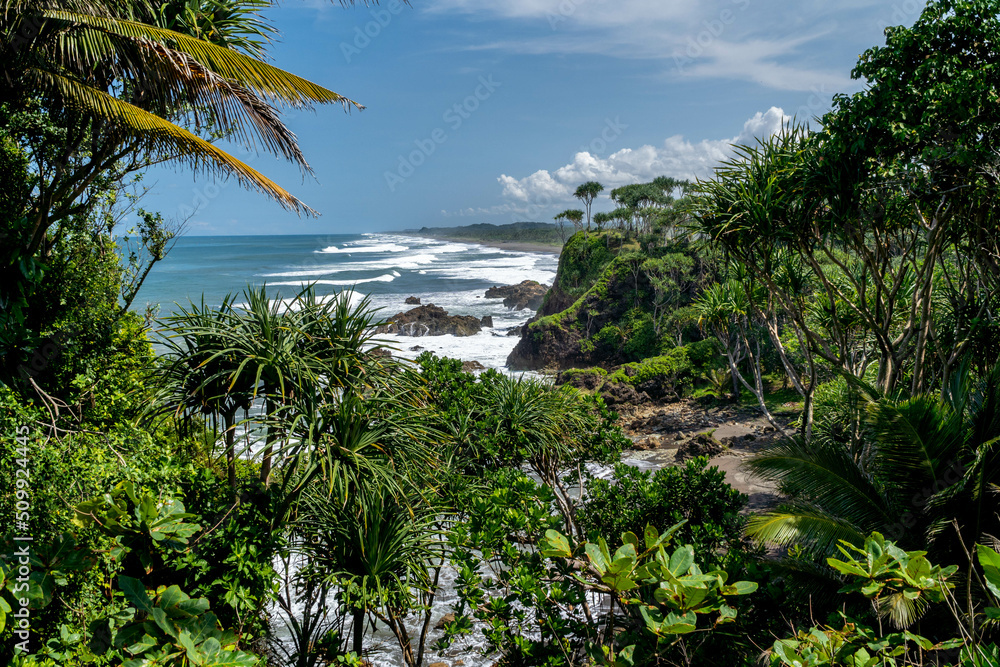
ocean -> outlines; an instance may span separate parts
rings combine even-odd
[[[433,302],[453,315],[492,316],[494,325],[471,337],[439,336],[415,338],[389,335],[387,339],[398,348],[397,356],[413,358],[420,352],[409,349],[418,346],[444,356],[477,361],[487,367],[502,369],[518,338],[506,335],[511,328],[519,326],[534,314],[531,310],[510,311],[497,299],[486,299],[484,293],[488,287],[518,283],[529,279],[552,285],[559,257],[553,253],[521,252],[480,245],[385,233],[330,235],[180,237],[165,259],[153,268],[132,307],[138,311],[154,305],[160,317],[191,301],[219,304],[228,293],[238,297],[247,286],[267,285],[272,298],[288,298],[306,284],[315,283],[318,294],[331,295],[346,290],[358,295],[369,295],[374,307],[386,318],[411,308],[403,302],[408,296],[420,297],[422,306]]]

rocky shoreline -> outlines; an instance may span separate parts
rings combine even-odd
[[[711,465],[723,471],[729,484],[749,497],[746,512],[772,507],[780,499],[775,488],[755,478],[744,468],[743,463],[764,445],[787,435],[777,431],[762,417],[757,409],[714,400],[680,399],[666,381],[651,379],[636,386],[623,382],[607,382],[605,377],[593,373],[565,371],[553,376],[556,384],[568,384],[586,392],[600,393],[610,407],[619,413],[619,424],[633,446],[622,454],[622,460],[646,469],[654,469],[681,464],[695,456],[708,456]],[[411,295],[404,302],[417,307],[395,314],[379,332],[411,337],[452,335],[461,337],[474,335],[493,325],[489,315],[480,319],[467,315],[452,315],[435,304],[422,304],[419,298]],[[485,298],[502,299],[504,308],[539,310],[547,297],[552,300],[552,289],[534,281],[524,281],[516,285],[495,286],[486,291]],[[481,363],[466,360],[462,368],[470,373],[485,370]],[[509,334],[524,336],[527,325],[510,330]],[[789,425],[785,433],[793,433]],[[415,345],[412,350],[423,349]]]

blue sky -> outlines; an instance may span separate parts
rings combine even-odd
[[[333,234],[522,220],[550,221],[555,213],[578,204],[569,194],[578,183],[593,179],[610,187],[663,175],[705,178],[734,143],[775,131],[785,116],[812,117],[828,110],[831,96],[860,88],[848,75],[861,52],[883,42],[884,26],[913,23],[923,5],[915,0],[778,2],[773,0],[414,0],[410,7],[383,1],[380,6],[345,8],[330,0],[285,0],[265,14],[283,34],[272,50],[274,64],[321,84],[365,105],[365,111],[346,113],[337,106],[285,115],[316,175],[304,179],[298,168],[235,146],[232,150],[322,214],[319,218],[301,218],[235,183],[195,177],[182,169],[157,169],[145,179],[153,188],[144,205],[170,218],[189,217],[187,234]],[[594,209],[611,208],[604,199]]]

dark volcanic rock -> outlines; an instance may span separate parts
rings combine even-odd
[[[566,384],[575,388],[591,391],[595,390],[603,384],[605,377],[595,372],[577,372],[563,372],[558,375],[556,379],[556,384]]]
[[[456,619],[456,615],[453,613],[446,614],[435,624],[434,629],[438,630],[442,630],[450,623],[454,623]]]
[[[639,391],[644,392],[654,399],[663,402],[675,402],[679,398],[671,383],[670,379],[662,376],[656,376],[639,384],[637,388]]]
[[[386,333],[411,336],[434,336],[450,334],[458,336],[470,336],[480,332],[482,327],[478,319],[471,316],[450,316],[443,308],[431,304],[427,304],[396,315],[390,319],[389,324],[379,328],[378,333]]]
[[[516,285],[493,287],[487,290],[485,294],[486,298],[502,298],[505,307],[516,310],[526,309],[537,310],[541,305],[545,295],[549,289],[547,285],[542,285],[536,281],[526,280]]]
[[[420,305],[421,301],[419,297],[411,296],[406,298],[404,303],[407,305]]]
[[[491,315],[487,315],[482,317],[480,321],[481,326],[485,328],[493,328],[494,326],[493,319]]]
[[[463,361],[462,366],[462,370],[465,372],[470,372],[482,370],[486,370],[486,367],[477,361]]]
[[[511,337],[518,336],[522,336],[522,329],[521,325],[516,327],[513,327],[507,331],[506,335]]]
[[[588,356],[580,354],[581,332],[575,328],[546,327],[538,330],[525,326],[521,330],[522,337],[508,357],[507,366],[513,370],[529,370],[552,369],[563,370],[568,368],[592,366],[597,364]]]
[[[608,406],[625,405],[641,405],[650,401],[649,396],[644,393],[640,393],[632,386],[626,383],[608,383],[603,386],[601,390],[601,394]]]
[[[702,433],[696,435],[686,442],[681,445],[675,456],[675,461],[679,462],[683,462],[698,456],[704,456],[711,457],[720,454],[724,451],[723,445],[706,433]]]
[[[644,438],[638,439],[633,442],[631,449],[637,451],[649,451],[658,449],[661,444],[661,438],[658,436],[649,436]]]

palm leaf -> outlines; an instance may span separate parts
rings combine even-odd
[[[204,168],[237,178],[241,184],[270,196],[287,209],[310,215],[318,215],[315,211],[272,181],[241,161],[182,127],[111,95],[58,74],[38,69],[31,69],[30,75],[42,89],[59,96],[65,103],[112,122],[126,134],[135,138],[153,153],[172,159],[187,161],[196,169]]]
[[[752,517],[746,531],[749,536],[764,543],[775,544],[783,546],[801,545],[809,547],[815,554],[836,554],[836,547],[841,540],[857,545],[864,544],[866,534],[861,532],[850,522],[830,515],[817,508],[798,508],[791,506],[780,510]]]
[[[962,453],[969,432],[960,413],[953,412],[939,397],[919,396],[901,403],[895,404],[882,401],[869,407],[870,420],[878,443],[880,464],[895,479],[894,483],[905,489],[917,491],[932,487],[941,480],[946,468],[955,464]]]
[[[846,449],[836,443],[827,444],[819,443],[806,444],[800,440],[786,440],[768,448],[749,461],[746,466],[760,477],[780,483],[782,489],[809,503],[824,508],[825,512],[849,522],[861,533],[884,528],[895,523],[896,517],[883,490],[863,467],[861,462],[851,457]]]
[[[315,103],[337,103],[362,109],[362,105],[326,88],[232,49],[221,46],[174,31],[149,25],[139,22],[61,10],[45,10],[40,14],[47,18],[98,28],[108,33],[136,40],[147,40],[168,46],[189,55],[215,73],[258,92],[275,101],[294,107],[308,107]]]

